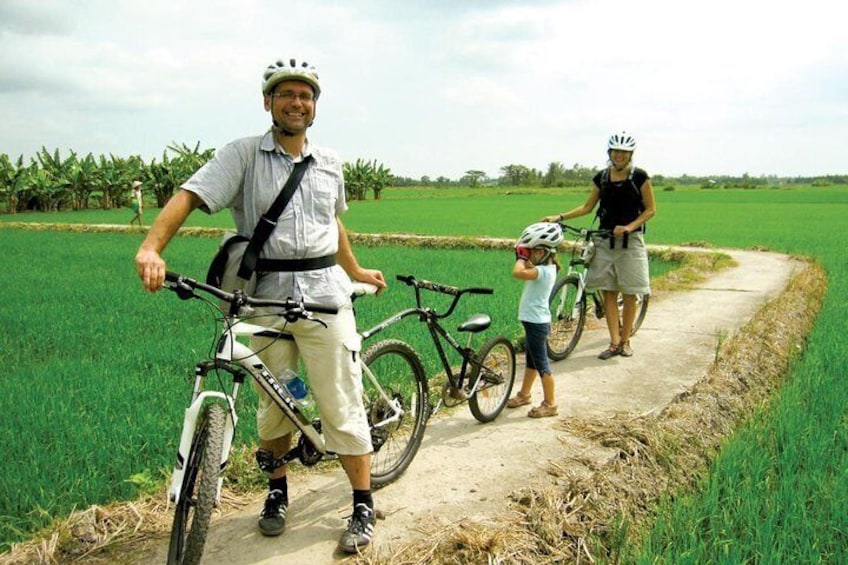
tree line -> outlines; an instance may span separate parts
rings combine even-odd
[[[152,194],[157,207],[162,207],[174,192],[198,169],[214,156],[214,149],[201,149],[199,141],[194,147],[173,143],[164,150],[161,157],[146,162],[139,156],[124,157],[87,154],[81,157],[72,151],[62,158],[58,149],[51,152],[44,147],[26,163],[22,155],[14,160],[5,154],[0,154],[0,200],[6,213],[13,213],[30,210],[51,211],[65,210],[108,209],[127,206],[131,197],[130,186],[133,180],[141,180],[147,194]],[[567,168],[560,162],[551,162],[544,171],[519,164],[501,166],[499,178],[489,178],[483,170],[470,169],[459,179],[423,176],[418,179],[393,175],[390,169],[375,159],[342,163],[348,200],[365,200],[370,193],[376,201],[387,186],[417,186],[434,187],[465,186],[475,188],[498,186],[588,187],[598,169],[577,164]],[[736,177],[726,175],[699,177],[684,175],[674,178],[656,174],[652,178],[655,186],[673,190],[675,184],[699,186],[703,188],[752,188],[781,184],[810,184],[817,186],[848,183],[848,175],[834,175],[815,177],[740,176]]]
[[[72,151],[63,157],[58,149],[51,152],[43,147],[26,163],[23,156],[13,159],[6,154],[0,154],[0,210],[10,214],[32,210],[45,211],[101,209],[110,209],[128,206],[131,198],[131,183],[136,180],[143,182],[145,194],[153,196],[157,207],[162,207],[176,190],[196,171],[214,156],[215,149],[201,149],[199,142],[194,147],[175,143],[168,146],[161,156],[146,163],[140,156],[120,157],[112,154],[95,157],[91,152],[83,157]],[[383,189],[391,184],[393,179],[390,169],[375,160],[358,159],[352,163],[342,163],[348,200],[365,200],[370,192],[378,200]]]

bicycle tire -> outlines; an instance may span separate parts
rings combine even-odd
[[[577,297],[580,286],[579,276],[570,275],[557,281],[551,292],[549,302],[551,313],[551,330],[547,339],[547,350],[550,360],[559,361],[565,359],[574,349],[579,341],[585,325],[587,306],[585,291],[578,302]]]
[[[638,330],[641,326],[645,318],[647,313],[650,296],[649,294],[643,295],[637,293],[636,298],[637,302],[636,307],[636,316],[634,319],[633,327],[630,334],[631,336],[635,335]],[[623,314],[622,310],[623,306],[623,299],[620,294],[618,298],[619,320],[620,326],[623,326]]]
[[[478,354],[479,364],[475,363],[470,382],[476,383],[480,374],[481,383],[477,387],[476,391],[469,399],[469,407],[472,414],[479,422],[486,423],[495,419],[505,407],[511,393],[515,378],[516,366],[515,351],[511,342],[501,335],[487,341],[480,349]]]
[[[423,364],[416,351],[406,343],[396,340],[384,340],[373,345],[365,351],[362,358],[364,363],[374,375],[389,398],[400,400],[404,413],[400,420],[384,426],[375,426],[389,414],[388,406],[367,376],[363,376],[363,388],[364,400],[375,449],[371,456],[371,488],[380,488],[397,480],[406,470],[414,458],[420,446],[429,414],[429,396],[427,379]]]
[[[215,502],[219,477],[221,472],[221,455],[226,419],[226,413],[221,405],[212,403],[206,406],[200,423],[196,429],[186,463],[186,467],[180,494],[176,506],[172,527],[167,561],[169,565],[196,565],[201,558]]]

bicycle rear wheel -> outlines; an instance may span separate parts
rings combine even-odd
[[[226,413],[220,404],[210,404],[205,407],[199,424],[196,429],[185,465],[185,472],[172,526],[167,564],[194,565],[200,561],[216,497],[218,481],[221,471],[221,454],[226,418]]]
[[[580,287],[579,277],[571,275],[557,281],[551,293],[549,301],[551,312],[551,331],[547,340],[547,349],[549,358],[555,361],[563,360],[575,349],[584,329],[587,307],[585,291],[578,300],[578,294]]]
[[[371,488],[379,488],[396,480],[409,466],[420,446],[429,413],[429,398],[426,374],[418,354],[408,344],[395,340],[385,340],[370,347],[363,353],[364,371],[369,371],[380,387],[376,386],[369,375],[363,375],[364,402],[368,417],[374,448],[371,458]],[[402,414],[398,415],[387,398],[400,404]]]
[[[649,303],[650,295],[636,294],[636,315],[630,335],[635,335],[645,319]],[[619,293],[618,302],[619,318],[619,322],[623,327],[623,297]]]
[[[479,364],[475,364],[474,371],[470,379],[470,383],[477,383],[476,391],[469,399],[469,407],[473,416],[479,421],[485,423],[494,420],[504,408],[509,397],[514,383],[516,363],[514,347],[511,342],[504,337],[498,336],[491,339],[482,346],[478,354]]]

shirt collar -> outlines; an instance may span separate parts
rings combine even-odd
[[[260,142],[260,149],[267,152],[273,152],[277,151],[281,154],[288,156],[295,162],[299,161],[308,156],[312,155],[312,150],[308,139],[306,139],[300,158],[296,158],[287,153],[283,147],[278,145],[274,137],[273,130],[269,129],[263,136]]]

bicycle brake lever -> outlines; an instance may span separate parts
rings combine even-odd
[[[324,327],[324,328],[328,328],[328,327],[327,323],[323,320],[319,318],[313,318],[311,313],[309,313],[304,319],[318,323]]]
[[[197,296],[191,287],[185,284],[180,284],[179,282],[169,283],[170,288],[175,292],[180,299],[185,300],[197,298]]]

